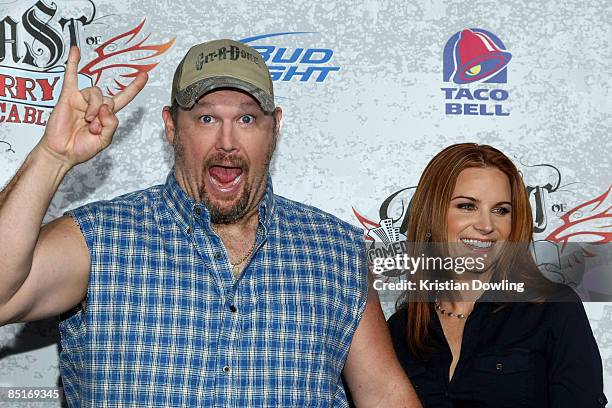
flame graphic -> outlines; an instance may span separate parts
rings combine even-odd
[[[562,244],[562,251],[569,242],[587,242],[583,239],[588,239],[589,244],[603,244],[612,242],[612,193],[611,195],[612,187],[611,185],[606,192],[601,195],[574,208],[561,217],[563,224],[548,235],[546,240]],[[586,256],[594,256],[590,253],[585,253]]]
[[[380,224],[370,220],[367,218],[358,213],[356,209],[352,207],[353,212],[356,217],[366,230],[369,231],[370,229],[380,227]],[[364,237],[367,240],[372,241],[375,240],[366,233],[366,234]]]
[[[80,72],[91,77],[94,85],[104,88],[107,94],[111,96],[128,86],[119,79],[124,78],[135,78],[139,72],[150,72],[159,62],[144,63],[132,63],[151,59],[164,53],[172,46],[176,38],[172,39],[165,43],[156,45],[148,45],[144,44],[150,36],[149,34],[139,41],[134,40],[141,30],[146,20],[146,17],[139,25],[128,31],[112,38],[102,44],[95,49],[97,56],[82,68]]]

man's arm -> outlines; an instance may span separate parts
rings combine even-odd
[[[17,321],[38,319],[57,314],[73,307],[83,299],[87,289],[89,270],[89,254],[83,238],[75,222],[67,217],[62,217],[41,229],[42,221],[52,198],[66,173],[77,164],[87,161],[109,145],[118,123],[115,113],[133,99],[144,86],[147,79],[146,74],[141,74],[123,91],[112,98],[104,97],[99,88],[93,87],[78,91],[77,70],[80,57],[78,48],[72,47],[70,51],[60,97],[56,106],[51,114],[43,136],[14,177],[0,194],[0,325]]]
[[[393,407],[422,408],[419,400],[408,378],[396,357],[388,330],[376,291],[370,286],[365,310],[352,341],[343,373],[347,382],[356,407]]]

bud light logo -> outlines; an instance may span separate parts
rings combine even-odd
[[[483,29],[471,28],[455,33],[446,43],[443,54],[443,82],[459,85],[469,85],[475,83],[507,84],[507,66],[512,57],[501,40],[494,34]],[[445,99],[445,112],[449,115],[509,116],[509,112],[505,110],[504,103],[509,97],[508,91],[504,89],[486,87],[484,88],[473,89],[466,87],[442,87]]]
[[[292,81],[305,82],[323,82],[329,78],[330,74],[339,71],[340,67],[333,64],[332,60],[334,53],[332,49],[307,47],[302,44],[292,47],[285,45],[270,44],[270,39],[274,38],[275,42],[279,40],[288,43],[288,37],[318,34],[311,32],[284,32],[259,35],[246,38],[239,41],[251,46],[259,52],[268,66],[272,80],[286,82]]]

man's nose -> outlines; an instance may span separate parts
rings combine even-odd
[[[235,131],[232,122],[228,121],[224,121],[221,126],[217,135],[216,143],[216,147],[218,150],[222,150],[229,153],[234,151],[238,149],[237,141]]]

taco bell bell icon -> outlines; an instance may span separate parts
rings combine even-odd
[[[446,43],[443,56],[443,80],[451,84],[462,85],[477,83],[488,83],[505,84],[507,80],[507,66],[512,57],[511,53],[507,52],[504,45],[499,38],[492,33],[481,29],[473,28],[463,30],[454,34]],[[504,89],[494,89],[486,88],[474,89],[459,87],[443,87],[446,101],[445,114],[458,115],[506,116],[510,114],[504,111],[501,102],[508,99],[508,91]]]

